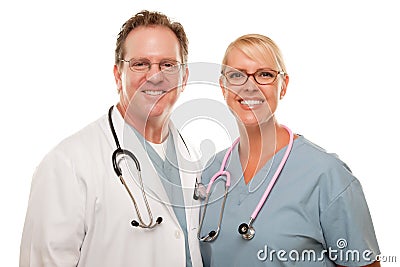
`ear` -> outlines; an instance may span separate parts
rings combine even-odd
[[[224,97],[225,100],[226,98],[227,93],[228,95],[228,89],[226,88],[224,80],[222,76],[221,75],[219,79],[219,83],[221,90],[221,91]]]
[[[119,70],[119,67],[116,65],[114,65],[113,71],[115,80],[117,87],[118,94],[122,89],[122,85],[121,74]]]
[[[189,75],[189,69],[186,65],[185,69],[185,73],[182,78],[181,92],[183,92],[187,84],[188,79]]]
[[[286,93],[288,84],[289,82],[289,75],[285,74],[281,85],[280,95],[280,99],[282,99]]]

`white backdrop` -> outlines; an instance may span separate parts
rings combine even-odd
[[[45,154],[61,140],[107,112],[107,108],[118,100],[112,72],[116,36],[123,22],[136,12],[145,9],[161,11],[183,24],[190,40],[189,62],[203,62],[220,63],[226,46],[238,36],[247,33],[259,33],[267,35],[276,41],[282,50],[290,77],[287,95],[279,107],[278,120],[329,151],[337,153],[349,166],[362,183],[373,219],[382,254],[396,256],[400,262],[398,220],[399,187],[398,156],[399,145],[397,134],[400,110],[397,98],[400,89],[399,74],[400,51],[398,5],[395,0],[367,1],[342,0],[336,1],[303,0],[245,1],[241,5],[235,1],[195,1],[189,7],[187,1],[107,1],[81,0],[61,1],[39,0],[34,1],[22,0],[0,4],[1,47],[0,52],[1,165],[2,175],[0,188],[1,222],[0,249],[2,266],[18,266],[20,241],[33,171]],[[195,90],[185,90],[185,97],[197,96]],[[218,99],[220,91],[215,89],[214,95]]]

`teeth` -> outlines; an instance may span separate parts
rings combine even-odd
[[[250,106],[262,104],[264,102],[261,100],[243,100],[239,102],[243,105],[247,105]]]
[[[148,91],[144,91],[144,93],[150,95],[155,96],[160,95],[164,93],[165,93],[165,91],[157,90],[146,90]]]

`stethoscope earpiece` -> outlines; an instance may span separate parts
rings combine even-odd
[[[213,238],[216,234],[216,231],[210,231],[209,236],[209,237]]]
[[[135,220],[132,220],[131,223],[132,226],[135,227],[136,227],[140,226],[139,222]],[[163,220],[163,219],[162,217],[158,217],[156,220],[156,224],[161,224]]]
[[[244,223],[240,224],[240,225],[238,229],[238,232],[242,235],[246,234],[247,233],[249,228],[247,224],[248,223]]]

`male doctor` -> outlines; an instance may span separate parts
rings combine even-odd
[[[188,76],[187,62],[188,50],[188,41],[182,25],[171,21],[163,14],[157,12],[141,11],[124,23],[118,36],[115,54],[114,75],[120,99],[116,105],[110,108],[109,113],[63,141],[47,154],[34,174],[20,250],[20,266],[106,266],[202,266],[197,237],[198,217],[198,203],[193,197],[193,190],[198,173],[188,164],[191,153],[180,135],[169,120],[172,108],[185,86]],[[115,153],[113,152],[131,151],[138,158],[139,166],[129,157],[129,152]],[[141,177],[137,169],[141,169]]]

